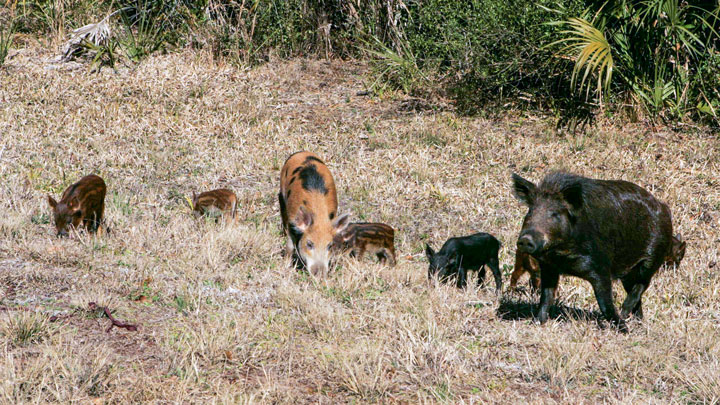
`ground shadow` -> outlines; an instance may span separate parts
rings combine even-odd
[[[519,300],[515,297],[502,297],[497,310],[497,317],[503,320],[514,320],[535,319],[539,308],[538,300],[529,301],[521,299]],[[604,319],[601,313],[597,311],[590,311],[568,306],[559,302],[551,307],[549,319],[565,321],[570,320],[590,321],[601,324]]]

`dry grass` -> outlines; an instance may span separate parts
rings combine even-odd
[[[50,55],[31,48],[20,51],[0,74],[0,191],[6,206],[0,222],[0,320],[0,352],[0,398],[5,402],[188,402],[457,403],[522,402],[541,403],[648,402],[717,403],[720,399],[720,257],[720,153],[717,135],[650,132],[640,127],[598,127],[583,135],[558,135],[548,121],[515,113],[502,120],[461,117],[401,98],[382,100],[356,96],[363,88],[365,68],[352,63],[307,61],[278,62],[249,71],[219,65],[200,52],[153,57],[135,69],[89,75],[84,68],[50,68],[44,62]],[[597,305],[587,282],[562,278],[556,317],[543,327],[532,322],[529,303],[537,300],[522,294],[494,296],[492,284],[463,291],[447,286],[428,286],[422,243],[430,239],[436,247],[448,237],[486,230],[504,242],[501,257],[506,287],[524,209],[510,196],[509,175],[513,170],[537,181],[546,170],[561,166],[592,177],[629,179],[645,186],[672,207],[676,229],[690,244],[681,268],[661,270],[645,296],[645,322],[632,322],[630,335],[599,327]],[[291,151],[313,150],[326,160],[337,181],[342,208],[358,220],[384,221],[396,227],[400,264],[390,269],[371,262],[345,261],[327,281],[315,282],[291,269],[281,254],[282,241],[276,197],[280,166]],[[109,187],[106,213],[111,232],[100,237],[78,235],[68,240],[55,239],[49,220],[45,193],[58,194],[81,175],[94,172],[104,177]],[[184,200],[192,191],[228,186],[238,194],[240,222],[225,226],[194,219]],[[105,329],[110,321],[87,309],[89,301],[110,307],[118,319],[141,325],[138,332]]]

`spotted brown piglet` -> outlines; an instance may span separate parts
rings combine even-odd
[[[198,215],[205,215],[210,217],[214,217],[217,222],[221,216],[225,218],[226,222],[236,221],[237,217],[237,200],[236,196],[231,190],[223,188],[204,192],[197,195],[193,192],[192,207],[194,212]]]
[[[104,211],[104,201],[106,193],[106,185],[103,179],[96,175],[89,175],[82,178],[76,183],[67,188],[62,195],[59,202],[48,194],[48,202],[53,212],[53,218],[58,237],[66,237],[71,229],[78,229],[83,228],[91,232],[97,231],[101,227]]]
[[[390,266],[395,266],[396,260],[394,241],[394,229],[386,224],[378,223],[350,223],[344,231],[336,233],[333,243],[333,249],[338,252],[349,252],[351,257],[355,257],[362,258],[366,252],[376,256],[381,263],[387,262]]]

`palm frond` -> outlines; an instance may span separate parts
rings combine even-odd
[[[602,100],[602,93],[608,91],[612,78],[614,63],[611,47],[603,32],[586,19],[576,17],[557,23],[568,28],[559,33],[566,37],[550,44],[549,46],[564,45],[559,51],[576,62],[571,77],[571,87],[576,88],[578,77],[582,74],[579,86],[580,91],[585,88],[587,97],[589,96],[590,86],[588,79],[591,75],[596,75],[596,90]]]
[[[59,59],[60,62],[66,62],[70,60],[89,45],[96,47],[100,47],[106,45],[111,35],[110,18],[117,13],[125,9],[120,9],[108,15],[99,22],[86,25],[76,29],[71,33],[71,37],[66,43],[63,50],[62,55]]]

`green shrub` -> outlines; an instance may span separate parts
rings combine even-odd
[[[715,106],[718,102],[717,93],[713,94],[713,85],[717,87],[718,65],[716,56],[720,39],[717,32],[720,7],[708,2],[691,4],[680,0],[621,0],[608,3],[571,18],[558,20],[555,24],[567,27],[561,33],[561,39],[554,44],[564,44],[559,53],[574,60],[573,78],[582,75],[582,80],[578,83],[573,79],[572,88],[585,89],[586,94],[603,105],[603,93],[612,92],[618,100],[630,99],[639,104],[652,116],[668,120],[681,120],[688,117],[699,118],[709,115],[716,119]],[[592,89],[587,78],[595,77],[596,86]]]

